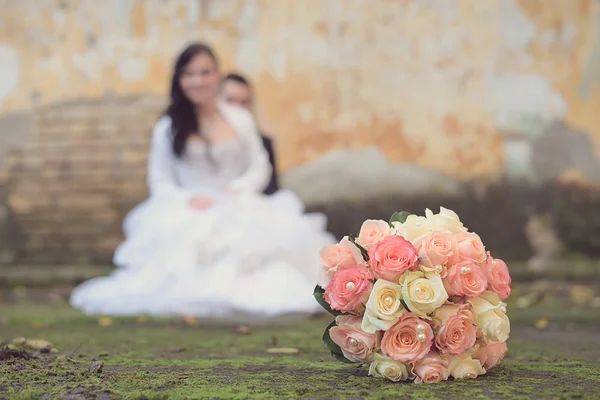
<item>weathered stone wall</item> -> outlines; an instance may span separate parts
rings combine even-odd
[[[105,0],[0,0],[0,189],[7,217],[0,219],[0,232],[16,232],[9,247],[32,262],[106,261],[119,239],[122,215],[145,196],[144,170],[149,130],[163,105],[173,58],[188,40],[205,40],[216,47],[225,70],[239,70],[250,76],[258,90],[260,124],[274,137],[284,184],[298,192],[307,203],[321,206],[360,199],[420,196],[428,204],[464,197],[464,183],[485,185],[503,178],[541,183],[566,174],[600,182],[600,2],[593,0],[442,0],[436,1],[414,0]]]
[[[78,101],[39,108],[32,117],[30,134],[26,142],[8,154],[3,164],[8,205],[16,218],[9,235],[14,238],[17,229],[24,233],[23,243],[13,242],[13,248],[19,248],[22,262],[40,263],[71,262],[108,262],[112,252],[121,239],[121,221],[126,212],[147,195],[145,183],[145,168],[150,130],[164,105],[163,99],[137,96]]]

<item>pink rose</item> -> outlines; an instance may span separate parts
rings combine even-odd
[[[398,362],[405,363],[410,363],[415,362],[425,357],[430,352],[434,337],[433,331],[429,324],[417,317],[411,313],[405,313],[400,317],[399,321],[384,333],[381,345],[382,352],[390,358]]]
[[[417,251],[420,263],[425,272],[432,272],[439,273],[443,279],[446,275],[447,267],[453,264],[457,257],[458,253],[456,241],[450,232],[432,232],[421,239],[417,245]]]
[[[489,340],[487,344],[482,341],[473,358],[478,359],[482,365],[487,371],[502,361],[507,351],[507,346],[505,342],[493,342]]]
[[[372,358],[374,349],[379,346],[380,338],[380,334],[368,334],[361,329],[362,318],[357,316],[351,316],[345,315],[336,317],[337,326],[332,327],[329,332],[332,341],[340,347],[345,358],[351,361],[364,363],[369,362]]]
[[[471,260],[465,260],[449,267],[447,271],[447,277],[443,280],[444,286],[449,296],[460,296],[475,297],[484,293],[487,289],[488,283],[485,274],[481,268]]]
[[[488,258],[484,263],[480,264],[486,275],[489,285],[489,289],[497,293],[501,300],[507,299],[511,293],[511,279],[508,268],[505,262],[500,259],[493,259],[488,251]]]
[[[362,256],[359,248],[350,241],[348,237],[345,237],[337,244],[325,246],[320,252],[320,259],[323,266],[320,272],[318,284],[325,289],[326,289],[334,273],[341,267],[361,265],[366,265],[366,263]]]
[[[401,236],[393,235],[386,237],[380,242],[369,249],[369,265],[378,277],[394,282],[397,282],[401,275],[406,271],[416,269],[418,260],[415,247]]]
[[[330,283],[325,290],[324,294],[324,298],[330,305],[332,309],[355,314],[361,314],[364,310],[364,305],[368,300],[373,284],[369,279],[373,279],[370,273],[360,266],[349,266],[337,270],[334,275]]]
[[[391,229],[386,221],[380,220],[366,220],[362,225],[359,234],[357,238],[357,243],[367,250],[374,245],[378,243],[391,233]]]
[[[433,315],[432,327],[437,331],[434,342],[441,354],[448,354],[455,355],[463,353],[472,347],[476,342],[477,329],[474,324],[474,317],[471,306],[467,304],[461,305],[446,304],[437,309]]]
[[[436,383],[448,379],[449,374],[448,367],[449,363],[448,360],[441,358],[437,351],[433,350],[421,360],[416,362],[413,368],[413,372],[416,376],[415,383]]]
[[[471,260],[476,263],[480,263],[485,261],[487,255],[486,254],[485,248],[479,236],[475,233],[470,233],[465,232],[454,235],[454,237],[457,244],[458,252],[460,259]]]

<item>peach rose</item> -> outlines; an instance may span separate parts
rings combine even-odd
[[[374,333],[378,330],[387,330],[396,323],[401,315],[406,312],[401,302],[402,297],[401,286],[387,281],[383,279],[379,279],[375,283],[366,304],[366,309],[361,326],[364,331],[370,333]]]
[[[436,330],[436,334],[434,342],[440,353],[453,355],[460,354],[470,349],[475,343],[476,339],[477,329],[474,324],[474,315],[470,305],[459,305],[447,304],[440,307],[433,315],[432,327]]]
[[[471,260],[477,263],[481,263],[485,261],[487,256],[485,248],[480,238],[476,233],[471,233],[464,232],[454,235],[455,240],[457,244],[458,254],[460,259],[467,260]]]
[[[411,243],[400,236],[392,235],[385,238],[380,242],[369,249],[369,265],[377,276],[392,282],[397,282],[400,276],[406,271],[416,268],[418,259],[415,248]]]
[[[447,267],[453,264],[458,254],[455,240],[451,233],[447,232],[431,232],[421,239],[416,246],[422,270],[426,272],[434,272],[440,274],[443,279],[446,275]]]
[[[402,297],[408,309],[417,316],[426,319],[430,319],[427,315],[435,310],[448,300],[448,295],[445,289],[440,275],[433,273],[426,274],[421,271],[407,272],[402,275],[400,279],[400,284],[402,288]]]
[[[329,245],[322,248],[319,253],[322,266],[319,277],[319,285],[325,289],[326,289],[334,273],[341,267],[360,265],[366,265],[359,248],[351,242],[346,235],[338,244]]]
[[[332,309],[353,314],[360,314],[364,309],[364,304],[368,299],[373,286],[371,281],[372,277],[370,273],[360,266],[349,266],[337,270],[334,275],[330,283],[325,290],[324,295],[324,299],[328,302]]]
[[[510,322],[506,314],[506,304],[502,302],[496,293],[488,291],[478,297],[467,300],[473,307],[475,315],[475,325],[482,330],[483,338],[487,341],[500,342],[504,342],[508,339],[510,332]]]
[[[370,376],[389,379],[390,381],[397,382],[406,380],[411,378],[410,365],[398,362],[378,353],[375,353],[374,358],[369,367],[368,375]]]
[[[489,370],[502,361],[507,351],[507,346],[505,342],[496,342],[488,341],[487,344],[483,341],[477,346],[479,346],[477,350],[473,356],[473,358],[478,359],[482,365],[486,370]]]
[[[332,341],[340,347],[345,358],[351,361],[363,363],[370,362],[373,357],[373,351],[379,345],[380,339],[380,335],[374,334],[368,334],[361,329],[362,317],[344,315],[336,317],[336,322],[337,326],[332,327],[329,332]]]
[[[480,295],[486,291],[488,286],[488,282],[484,272],[478,265],[469,260],[465,260],[448,267],[446,278],[444,280],[444,285],[449,296],[460,296],[475,297]]]
[[[448,367],[449,364],[448,360],[441,358],[437,351],[433,350],[421,360],[416,362],[413,369],[413,372],[416,376],[415,383],[436,383],[448,379],[449,374]]]
[[[374,245],[381,241],[387,236],[391,234],[392,230],[387,222],[382,220],[366,220],[362,225],[359,234],[357,238],[357,243],[367,250]]]
[[[485,374],[486,370],[482,366],[479,360],[473,359],[471,353],[462,353],[462,354],[446,357],[449,362],[449,372],[452,377],[456,379],[464,379],[468,378],[475,379],[479,375]]]
[[[481,266],[486,275],[488,282],[488,288],[497,293],[500,299],[503,300],[507,299],[511,293],[511,279],[508,268],[505,262],[500,259],[494,259],[489,252],[487,259]]]
[[[400,318],[398,322],[384,333],[381,345],[382,352],[393,360],[404,363],[410,363],[415,362],[425,357],[430,351],[433,341],[434,336],[431,326],[411,313],[405,313]]]
[[[403,237],[407,240],[413,242],[413,243],[429,233],[430,229],[429,221],[425,217],[412,214],[407,217],[404,223],[396,222],[392,222],[393,228],[395,233]]]
[[[431,231],[448,231],[455,234],[467,231],[457,215],[454,211],[447,209],[443,207],[440,207],[440,212],[437,214],[433,214],[432,210],[426,209],[425,214],[430,226]]]

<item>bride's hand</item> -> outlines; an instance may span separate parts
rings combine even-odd
[[[208,208],[213,205],[213,200],[208,197],[204,196],[196,196],[191,199],[190,198],[189,204],[191,208],[198,210],[203,210]]]

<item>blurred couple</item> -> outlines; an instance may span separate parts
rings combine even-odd
[[[292,192],[278,189],[270,140],[260,134],[252,112],[253,101],[251,86],[243,77],[233,74],[222,79],[216,55],[208,45],[197,43],[187,47],[177,58],[171,83],[170,104],[152,132],[147,175],[150,197],[131,211],[123,223],[125,239],[116,250],[113,263],[118,267],[110,276],[95,278],[80,285],[72,292],[71,305],[89,314],[124,315],[181,315],[203,317],[222,317],[238,315],[273,316],[292,313],[311,313],[321,311],[312,294],[320,270],[319,249],[336,241],[326,230],[326,217],[321,214],[307,214],[300,199]]]

